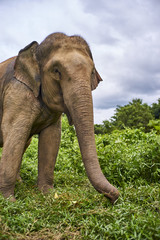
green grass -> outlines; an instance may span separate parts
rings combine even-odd
[[[23,183],[17,182],[15,190],[15,194],[17,201],[14,203],[4,200],[0,195],[0,239],[12,240],[17,239],[26,240],[30,239],[39,240],[56,239],[54,240],[75,239],[95,239],[99,240],[114,239],[136,239],[160,240],[160,180],[159,175],[160,171],[159,162],[160,157],[158,147],[159,141],[155,133],[146,134],[138,130],[128,130],[121,132],[116,132],[108,136],[100,136],[96,137],[98,153],[103,171],[112,183],[118,187],[121,193],[119,200],[112,206],[106,198],[95,191],[86,177],[74,131],[68,135],[68,129],[64,129],[62,136],[62,141],[61,148],[55,170],[55,187],[48,195],[44,195],[39,192],[36,185],[37,173],[37,145],[38,139],[34,138],[30,146],[24,156],[21,172]]]

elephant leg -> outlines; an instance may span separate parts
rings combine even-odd
[[[23,182],[23,181],[20,175],[20,174],[19,170],[17,176],[16,180],[19,182]]]
[[[60,143],[61,133],[61,119],[59,119],[56,123],[46,128],[42,131],[41,132],[39,136],[38,155],[38,187],[42,192],[46,193],[51,189],[53,188],[53,177],[54,169],[58,152]]]
[[[2,127],[3,137],[4,142],[2,156],[0,164],[0,191],[3,195],[5,198],[11,197],[11,201],[15,201],[14,194],[14,189],[17,176],[20,166],[22,157],[28,137],[30,133],[30,119],[25,116],[27,118],[25,119],[21,116],[13,120],[11,125],[10,122],[11,118],[8,118],[8,114],[5,114],[7,115],[3,117]]]
[[[20,175],[20,166],[19,166],[18,174],[17,174],[17,180],[18,182],[22,182],[22,179]],[[25,147],[23,155],[28,147],[30,145],[32,138],[29,139]],[[20,165],[22,165],[20,164]]]

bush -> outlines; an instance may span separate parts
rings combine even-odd
[[[99,161],[103,172],[107,179],[114,184],[119,186],[123,186],[126,182],[130,182],[134,183],[136,180],[143,179],[149,183],[156,182],[160,180],[160,137],[153,131],[149,133],[144,133],[144,131],[140,129],[126,129],[119,131],[115,131],[111,134],[99,135],[95,135],[96,140],[97,152]],[[64,117],[62,125],[62,134],[61,147],[59,153],[58,160],[56,166],[56,171],[62,171],[75,172],[78,174],[85,174],[78,142],[74,129],[74,128],[69,126],[65,118]]]
[[[62,130],[61,143],[58,156],[58,160],[57,161],[55,170],[58,171],[75,171],[79,173],[83,171],[83,167],[81,155],[78,142],[76,135],[75,130],[73,126],[69,126],[66,116],[63,116],[62,123]]]
[[[160,138],[153,132],[147,134],[140,130],[125,129],[124,131],[116,131],[109,135],[96,136],[97,149],[100,162],[103,172],[111,183],[119,186],[120,193],[120,197],[114,206],[93,188],[86,177],[74,128],[69,126],[65,116],[62,123],[62,137],[61,146],[55,171],[55,187],[48,195],[44,195],[38,191],[36,186],[37,170],[37,150],[38,138],[33,138],[32,142],[24,155],[21,171],[21,175],[24,183],[16,182],[15,195],[18,200],[14,203],[7,201],[0,195],[0,239],[12,240],[35,239],[69,239],[82,240],[108,239],[113,240],[129,239],[160,240],[160,220],[159,216],[160,210],[160,186],[159,182],[160,178],[160,167],[159,162],[160,150]]]
[[[145,179],[148,183],[160,181],[160,145],[159,136],[157,136],[155,132],[145,133],[139,129],[126,129],[122,131],[116,131],[109,135],[100,136],[96,136],[97,148],[98,155],[101,167],[108,180],[120,186],[127,182],[135,182],[138,178]]]

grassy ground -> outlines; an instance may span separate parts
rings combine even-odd
[[[37,172],[37,138],[34,138],[31,145],[25,154],[21,171],[21,175],[24,182],[16,184],[15,193],[17,200],[15,204],[5,200],[0,195],[0,239],[13,240],[28,240],[32,239],[37,240],[46,240],[50,239],[61,240],[69,239],[74,240],[82,239],[86,240],[95,239],[99,240],[124,239],[160,240],[160,185],[159,181],[148,181],[144,178],[139,177],[133,181],[123,179],[123,184],[116,184],[121,192],[121,196],[114,206],[103,196],[96,192],[89,182],[86,176],[81,162],[76,163],[73,162],[76,155],[80,159],[77,144],[75,144],[72,153],[65,151],[64,141],[62,139],[62,147],[56,167],[55,176],[55,189],[45,196],[38,191],[36,186]],[[99,144],[98,151],[103,147]],[[74,168],[69,165],[71,164],[76,166]]]

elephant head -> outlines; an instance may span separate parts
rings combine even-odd
[[[63,112],[67,114],[70,124],[73,122],[75,127],[84,164],[88,177],[95,189],[109,198],[113,203],[118,198],[119,194],[118,190],[107,181],[102,172],[98,161],[96,149],[94,133],[93,112],[92,94],[91,91],[95,89],[101,80],[102,80],[95,67],[90,49],[88,45],[84,39],[78,36],[70,36],[60,33],[55,33],[48,36],[39,46],[37,42],[33,42],[24,49],[20,51],[15,64],[15,77],[29,87],[33,92],[36,98],[40,95],[44,104],[52,111]]]

